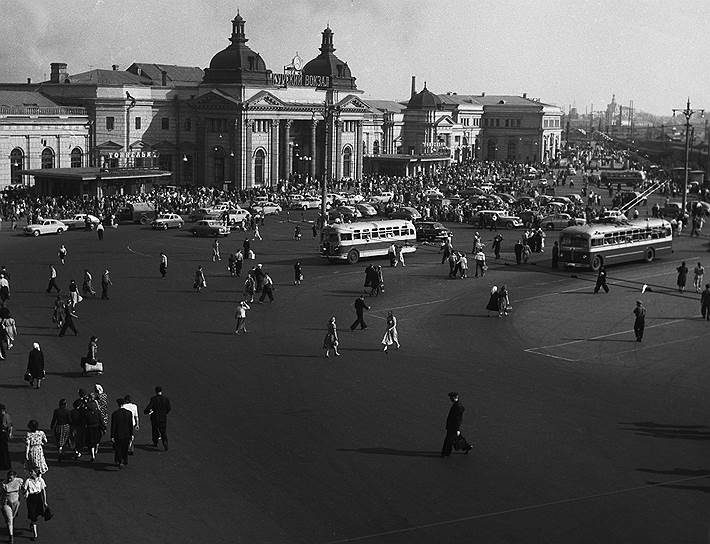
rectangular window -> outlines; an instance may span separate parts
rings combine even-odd
[[[509,127],[509,119],[506,119],[505,122],[505,127]]]
[[[141,117],[136,117],[135,120],[135,129],[141,129]]]
[[[115,119],[114,117],[110,116],[111,117],[106,117],[106,130],[112,130],[114,129]]]
[[[161,118],[161,126],[162,130],[169,130],[170,126],[170,120],[168,117],[165,117]]]
[[[191,131],[191,127],[192,125],[191,120],[190,118],[186,118],[184,124],[184,130],[188,132]]]
[[[516,127],[519,128],[521,127],[521,121],[522,120],[518,119],[516,121]]]
[[[496,118],[495,122],[495,126],[498,127],[500,126],[500,119]]]

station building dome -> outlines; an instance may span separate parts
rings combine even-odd
[[[423,90],[411,97],[408,103],[407,108],[412,110],[417,109],[439,109],[443,101],[436,95],[427,89],[426,84],[425,84]]]
[[[333,32],[328,25],[322,32],[322,41],[319,55],[310,61],[303,67],[303,76],[322,76],[329,77],[333,88],[353,90],[357,88],[355,82],[356,78],[352,77],[351,71],[347,63],[339,59],[334,53],[335,49],[333,45]]]
[[[238,12],[236,16],[232,21],[232,34],[229,40],[231,44],[212,58],[209,68],[206,68],[203,83],[210,84],[244,84],[267,85],[269,72],[261,56],[246,45],[247,39],[244,31],[245,21]]]

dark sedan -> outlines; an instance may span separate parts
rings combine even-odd
[[[417,241],[434,242],[441,242],[448,238],[452,237],[453,233],[440,223],[431,221],[416,221],[414,224],[416,231],[416,235]]]

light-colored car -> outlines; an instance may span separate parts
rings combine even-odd
[[[355,205],[360,202],[364,201],[364,197],[360,194],[348,193],[343,193],[341,201],[347,205]]]
[[[267,202],[259,202],[253,205],[251,209],[255,213],[262,215],[269,215],[273,214],[280,213],[282,210],[281,206],[273,202]]]
[[[299,210],[316,209],[320,208],[321,203],[321,199],[317,197],[313,196],[301,196],[296,198],[291,199],[288,205],[289,208]]]
[[[382,192],[378,195],[375,195],[371,196],[370,200],[373,201],[381,203],[387,203],[393,200],[394,198],[394,193],[392,192]]]
[[[249,221],[251,217],[251,213],[247,210],[240,207],[226,211],[227,215],[227,221],[229,225],[238,225],[245,221]]]
[[[36,237],[42,234],[59,234],[69,229],[67,227],[62,221],[54,219],[42,219],[37,223],[28,225],[23,230],[26,235],[31,235]]]
[[[574,218],[570,215],[565,213],[559,213],[557,214],[551,214],[544,217],[540,220],[540,224],[543,229],[553,230],[556,229],[563,229],[569,226],[578,225],[584,225],[587,221],[583,218]]]
[[[425,198],[443,198],[443,193],[437,189],[426,189],[423,194]]]
[[[405,219],[410,221],[414,221],[422,219],[421,213],[416,209],[411,207],[404,206],[406,207],[401,207],[392,212],[389,216],[390,219]]]
[[[86,218],[88,217],[93,229],[100,222],[99,218],[91,214],[79,213],[70,218],[60,219],[61,222],[65,224],[68,230],[73,229],[80,229],[85,228],[86,224]]]
[[[199,220],[191,229],[191,233],[196,237],[200,236],[207,237],[211,237],[226,236],[230,234],[230,229],[220,221],[216,220]]]
[[[180,215],[172,213],[167,214],[161,214],[155,219],[153,221],[151,225],[153,229],[159,229],[166,230],[169,228],[176,228],[180,229],[184,226],[184,221]]]
[[[371,205],[367,203],[361,202],[354,205],[357,209],[362,215],[364,217],[371,217],[377,215],[377,210]]]
[[[488,226],[491,220],[494,221],[495,228],[502,227],[509,229],[517,228],[523,226],[523,222],[520,217],[510,215],[509,213],[503,210],[479,210],[472,217],[473,222],[481,228]]]

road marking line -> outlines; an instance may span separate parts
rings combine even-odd
[[[139,255],[147,257],[151,257],[151,255],[143,253],[134,250],[129,246],[131,245],[127,245],[127,248],[129,252]]]
[[[710,476],[710,475],[695,476],[662,482],[655,482],[643,485],[587,495],[562,499],[548,502],[479,514],[453,519],[417,525],[410,527],[355,537],[341,539],[327,542],[326,544],[341,544],[368,540],[385,536],[408,533],[420,530],[472,521],[500,516],[515,513],[540,509],[548,507],[579,502],[618,495],[665,486],[706,479]]]
[[[698,338],[704,337],[707,335],[697,335],[688,337],[652,345],[644,346],[643,347],[639,346],[635,349],[631,350],[627,350],[615,353],[614,355],[620,355],[628,353],[633,352],[639,351],[647,349],[654,349],[659,347],[681,342]]]
[[[377,310],[372,313],[379,312],[384,312],[393,310],[404,309],[408,308],[434,304],[442,302],[447,302],[453,299],[451,297],[446,299],[441,299],[432,301],[413,304],[396,307],[393,307],[381,310]]]

